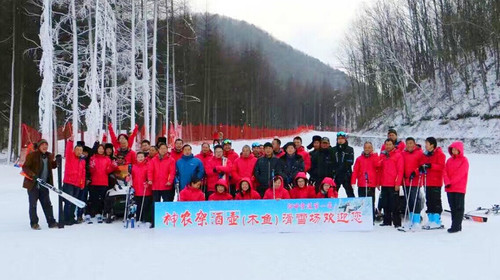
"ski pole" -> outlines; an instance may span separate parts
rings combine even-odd
[[[142,215],[144,204],[146,189],[146,187],[144,187],[143,196],[142,195],[141,209],[139,217],[139,223],[142,219]]]
[[[276,195],[274,185],[274,180],[273,182],[274,178],[274,170],[273,168],[271,175],[272,175],[271,178],[272,178],[271,181],[271,186],[273,190],[273,199],[276,199]]]
[[[420,195],[419,186],[417,183],[417,187],[415,189],[414,203],[413,208],[411,213],[413,213],[413,218],[415,214],[415,212],[417,201]],[[410,195],[411,197],[412,188],[411,183],[410,186]],[[411,224],[414,222],[412,221],[409,223]]]
[[[410,178],[410,181],[408,189],[407,188],[405,184],[405,180],[403,180],[403,188],[405,195],[405,202],[406,200],[405,208],[405,212],[403,220],[406,220],[408,217],[410,212],[409,203],[409,199],[410,195],[408,192],[410,191],[411,193],[411,189],[410,189],[412,184],[413,178]]]

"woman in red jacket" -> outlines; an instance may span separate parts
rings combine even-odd
[[[365,142],[363,151],[362,155],[356,158],[351,179],[351,185],[358,185],[358,197],[371,197],[374,208],[375,206],[375,187],[377,187],[378,178],[381,162],[378,154],[373,152],[373,146],[371,142]]]
[[[217,192],[215,192],[209,196],[208,201],[213,201],[232,200],[233,198],[231,194],[229,194],[228,185],[226,179],[219,179],[215,185],[216,191]]]
[[[308,186],[308,182],[306,173],[304,172],[299,172],[296,176],[294,182],[295,182],[294,186],[291,186],[291,190],[289,192],[291,200],[292,199],[300,199],[315,198],[316,196],[315,187],[313,186]]]
[[[239,182],[244,178],[252,178],[252,185],[255,186],[255,177],[253,176],[253,172],[257,159],[251,152],[250,146],[244,145],[242,149],[241,157],[237,158],[233,163],[232,179],[236,182]],[[239,191],[239,183],[236,186],[236,192]]]
[[[268,188],[265,193],[263,199],[275,199],[277,200],[282,199],[290,199],[290,195],[287,189],[284,188],[284,182],[283,177],[279,176],[275,176],[273,179],[273,186],[272,188]]]
[[[90,173],[91,183],[89,187],[89,196],[91,203],[90,215],[86,215],[85,219],[89,222],[91,217],[96,217],[98,223],[102,223],[102,213],[104,209],[104,200],[106,193],[108,189],[108,179],[109,174],[113,172],[117,166],[115,162],[110,159],[105,153],[105,146],[101,144],[97,146],[97,153],[92,156],[89,161],[89,169]]]
[[[437,148],[437,140],[433,137],[428,137],[425,141],[425,151],[420,164],[419,170],[423,177],[424,186],[426,187],[426,201],[428,220],[428,224],[423,228],[430,229],[442,228],[440,215],[443,211],[441,197],[441,192],[443,184],[443,173],[445,166],[446,157],[439,146]]]
[[[132,150],[134,142],[138,132],[138,125],[136,124],[134,128],[132,133],[129,136],[125,134],[119,134],[117,138],[113,128],[112,123],[108,123],[108,130],[110,134],[111,140],[112,143],[115,149],[115,150],[119,150],[121,148],[121,144],[122,136],[127,142],[127,147]]]
[[[321,183],[320,186],[319,191],[316,195],[316,198],[338,198],[338,194],[335,182],[333,178],[327,177],[325,177]]]
[[[393,140],[388,138],[385,142],[385,149],[380,156],[381,166],[381,172],[380,185],[382,186],[381,195],[383,198],[382,208],[384,209],[384,214],[383,223],[379,224],[382,226],[389,226],[393,224],[396,228],[401,227],[401,219],[399,211],[399,191],[402,184],[404,171],[404,165],[403,158],[399,150],[397,150]]]
[[[205,201],[205,195],[201,190],[201,181],[198,177],[194,176],[189,185],[187,186],[180,192],[179,197],[179,201]]]
[[[85,186],[85,180],[86,172],[85,168],[86,164],[85,158],[83,156],[83,146],[78,145],[73,148],[73,139],[72,136],[66,144],[65,157],[65,166],[63,191],[71,196],[78,197],[80,193]],[[75,216],[75,208],[74,204],[64,201],[64,210],[65,224],[70,226],[76,223]]]
[[[230,175],[232,171],[232,162],[228,159],[223,157],[223,150],[222,146],[218,145],[214,147],[214,155],[211,159],[206,166],[204,166],[207,179],[207,189],[206,194],[207,198],[213,193],[215,192],[215,185],[219,179],[223,178],[227,180]]]
[[[236,195],[234,200],[248,200],[261,199],[261,197],[259,193],[253,189],[253,186],[251,181],[250,178],[242,178],[237,185],[239,190]]]
[[[142,152],[138,152],[136,158],[137,160],[135,164],[133,164],[132,171],[132,185],[135,191],[134,197],[135,197],[137,208],[136,213],[138,221],[145,222],[152,222],[151,218],[152,196],[152,189],[148,182],[148,165],[145,154]]]
[[[444,172],[444,178],[445,190],[447,193],[448,201],[451,209],[452,223],[451,228],[447,229],[449,233],[454,233],[462,230],[461,224],[463,219],[464,211],[464,198],[465,196],[468,178],[469,164],[468,160],[464,154],[463,142],[454,142],[449,146],[448,150],[451,157],[447,160]]]

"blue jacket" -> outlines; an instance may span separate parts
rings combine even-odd
[[[204,178],[204,169],[202,161],[192,155],[188,156],[183,155],[176,163],[176,183],[179,183],[179,189],[181,190],[185,188],[185,186],[189,184],[194,176],[200,179]]]

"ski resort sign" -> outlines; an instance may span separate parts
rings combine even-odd
[[[156,202],[155,207],[155,229],[166,229],[170,231],[218,231],[286,232],[329,231],[369,231],[373,230],[372,198],[341,198],[339,199],[306,199],[272,200],[217,201],[187,202]]]

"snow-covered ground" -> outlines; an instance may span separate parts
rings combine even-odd
[[[38,209],[42,231],[34,231],[29,228],[28,207],[28,198],[25,190],[21,188],[22,180],[17,167],[0,166],[0,173],[3,183],[0,188],[0,208],[3,213],[0,224],[0,269],[3,279],[160,279],[312,279],[443,279],[499,279],[500,275],[500,216],[491,216],[486,224],[464,221],[462,233],[448,234],[446,230],[408,233],[399,232],[393,228],[375,226],[374,232],[336,232],[279,234],[275,233],[250,234],[246,233],[175,234],[147,229],[124,229],[121,223],[108,224],[76,225],[62,229],[48,229],[42,209]],[[480,206],[487,207],[500,202],[500,181],[496,173],[500,162],[500,155],[467,154],[471,163],[466,208],[470,210]],[[335,140],[335,134],[330,132],[312,132],[302,135],[306,146],[314,135],[318,134]],[[253,141],[234,141],[235,150],[240,151],[244,143],[249,144]],[[444,213],[443,218],[445,225],[450,226],[450,216]],[[52,193],[51,197],[57,214],[57,197]],[[448,208],[447,200],[443,194],[443,205]],[[340,196],[345,198],[345,192],[341,189]],[[361,150],[358,146],[355,154],[360,154]],[[380,147],[381,141],[374,146]]]

